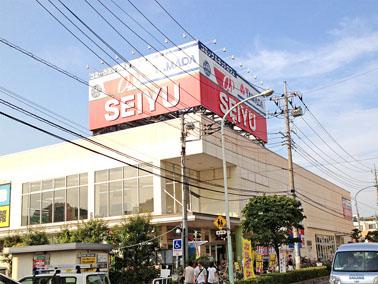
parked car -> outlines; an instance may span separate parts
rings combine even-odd
[[[0,284],[20,284],[20,283],[2,274],[0,274]]]
[[[18,281],[22,284],[111,284],[107,273],[101,272],[84,272],[82,273],[62,273],[40,274],[23,277]]]
[[[347,284],[351,283],[366,284],[378,284],[378,243],[355,243],[351,244],[345,244],[340,246],[337,250],[333,260],[329,284]]]

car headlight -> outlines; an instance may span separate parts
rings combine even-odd
[[[329,282],[331,284],[340,284],[341,282],[339,278],[334,276],[331,276]]]
[[[373,282],[373,284],[378,284],[378,277],[376,277]]]

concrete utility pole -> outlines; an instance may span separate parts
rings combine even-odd
[[[284,109],[286,129],[287,146],[288,156],[288,160],[289,182],[289,186],[294,199],[296,199],[296,196],[294,180],[294,174],[292,156],[292,146],[291,133],[290,124],[289,101],[289,95],[287,89],[287,83],[288,82],[284,81]],[[295,263],[296,269],[301,269],[301,263],[299,243],[294,241],[294,247]],[[298,239],[298,232],[297,228],[293,227],[292,230],[293,235],[293,239]]]
[[[189,186],[187,178],[185,159],[186,155],[186,140],[187,132],[185,126],[185,117],[184,112],[181,116],[181,165],[182,187],[182,250],[183,268],[185,269],[186,265],[188,262],[188,218],[187,214],[188,204]]]
[[[374,165],[374,175],[375,179],[376,195],[376,209],[378,206],[378,181],[377,172],[375,164]],[[375,213],[376,221],[377,229],[378,227],[378,213],[377,211]]]

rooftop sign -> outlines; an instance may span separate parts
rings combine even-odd
[[[241,100],[258,93],[252,85],[245,80],[230,66],[202,43],[197,41],[193,41],[186,44],[149,55],[144,58],[140,58],[106,69],[102,72],[93,74],[89,83],[91,87],[89,91],[89,125],[92,130],[150,117],[196,106],[202,106],[222,117],[231,107]],[[238,107],[230,113],[228,119],[245,131],[266,142],[267,138],[264,100],[257,98]]]

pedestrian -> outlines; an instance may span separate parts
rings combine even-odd
[[[207,282],[210,284],[218,284],[219,282],[218,271],[214,265],[213,261],[212,263],[211,261],[209,268],[207,269],[208,273],[208,277]]]
[[[204,284],[206,283],[207,275],[206,269],[204,268],[200,262],[199,262],[197,267],[194,269],[195,283],[198,284]]]
[[[288,267],[288,271],[293,271],[294,269],[294,262],[291,254],[290,256],[289,254],[287,262]]]
[[[187,284],[193,284],[194,282],[194,273],[193,262],[191,261],[189,261],[187,266],[185,267],[184,272],[184,283]]]

